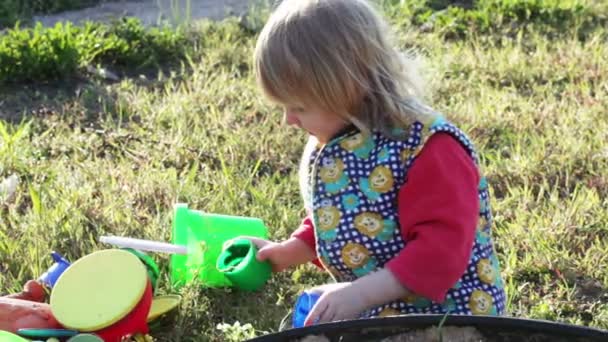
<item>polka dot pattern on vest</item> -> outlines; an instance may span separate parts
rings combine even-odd
[[[338,281],[352,281],[381,268],[407,245],[400,233],[398,223],[397,199],[399,187],[407,180],[407,172],[429,137],[438,132],[448,133],[458,140],[468,151],[477,165],[478,158],[473,145],[465,134],[439,115],[432,124],[416,122],[409,128],[406,139],[398,140],[388,138],[378,133],[368,136],[356,131],[344,135],[313,151],[310,156],[309,187],[311,193],[307,194],[311,202],[306,205],[312,208],[316,239],[317,253],[328,272]],[[448,292],[441,304],[419,296],[409,296],[363,313],[361,317],[369,317],[413,313],[441,313],[498,315],[503,313],[505,308],[504,287],[490,236],[492,221],[487,185],[484,177],[479,185],[480,217],[472,253],[467,269],[461,278]]]

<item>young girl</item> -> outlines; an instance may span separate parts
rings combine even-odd
[[[301,226],[287,241],[279,242],[253,239],[259,248],[258,259],[271,261],[276,272],[311,261],[328,272],[337,282],[312,289],[323,294],[307,318],[307,323],[413,313],[436,313],[502,315],[505,308],[505,294],[490,233],[492,222],[487,183],[479,173],[477,154],[466,135],[440,115],[421,103],[419,80],[409,62],[388,41],[386,23],[365,0],[285,0],[273,13],[260,35],[255,52],[256,77],[266,96],[283,106],[287,123],[305,130],[311,135],[303,155],[300,172],[301,188],[307,214]]]

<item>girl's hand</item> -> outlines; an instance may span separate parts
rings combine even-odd
[[[355,319],[367,310],[380,305],[388,303],[399,298],[403,298],[411,292],[403,286],[391,272],[385,269],[381,269],[360,278],[353,282],[348,282],[324,285],[310,290],[323,293],[309,314],[304,325],[342,320]]]
[[[344,283],[329,284],[313,288],[310,292],[323,293],[320,297],[306,319],[304,325],[306,326],[314,324],[344,320],[357,319],[368,307],[368,305],[355,284],[350,282],[342,282]]]
[[[259,261],[268,261],[271,263],[273,272],[280,272],[286,269],[291,266],[289,261],[289,257],[286,256],[291,253],[280,243],[266,240],[258,238],[254,238],[246,237],[250,240],[258,247],[258,251],[256,256]]]
[[[245,238],[253,242],[258,247],[257,259],[260,261],[269,261],[271,264],[274,272],[280,272],[290,267],[308,262],[314,260],[316,257],[315,252],[304,242],[296,238],[292,238],[282,242],[274,242],[258,238],[245,236]]]

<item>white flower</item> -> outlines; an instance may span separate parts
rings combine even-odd
[[[3,200],[4,199],[11,197],[15,192],[19,183],[19,179],[17,175],[13,174],[5,179],[0,184],[0,196]]]

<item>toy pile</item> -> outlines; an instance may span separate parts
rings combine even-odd
[[[174,289],[196,280],[208,287],[232,287],[246,291],[257,291],[271,278],[271,264],[256,259],[257,248],[250,240],[237,237],[246,236],[268,239],[268,231],[261,219],[205,213],[189,209],[186,204],[176,204],[171,243],[112,236],[102,236],[99,241],[114,247],[97,251],[78,259],[73,264],[54,251],[51,255],[55,262],[39,279],[27,281],[21,293],[0,297],[0,341],[15,342],[31,340],[53,342],[101,342],[146,341],[151,340],[149,323],[159,319],[179,305],[181,297],[177,295],[154,296],[160,273],[157,264],[144,252],[171,253],[170,277]],[[318,297],[304,293],[298,301],[293,326],[300,327],[304,318]]]
[[[158,267],[152,258],[140,251],[128,248],[102,250],[92,253],[78,260],[72,264],[55,251],[51,255],[55,262],[45,273],[36,280],[31,280],[26,283],[22,292],[0,298],[0,341],[25,341],[29,339],[46,341],[93,342],[150,341],[149,324],[178,306],[181,298],[176,295],[154,296],[159,274]]]

